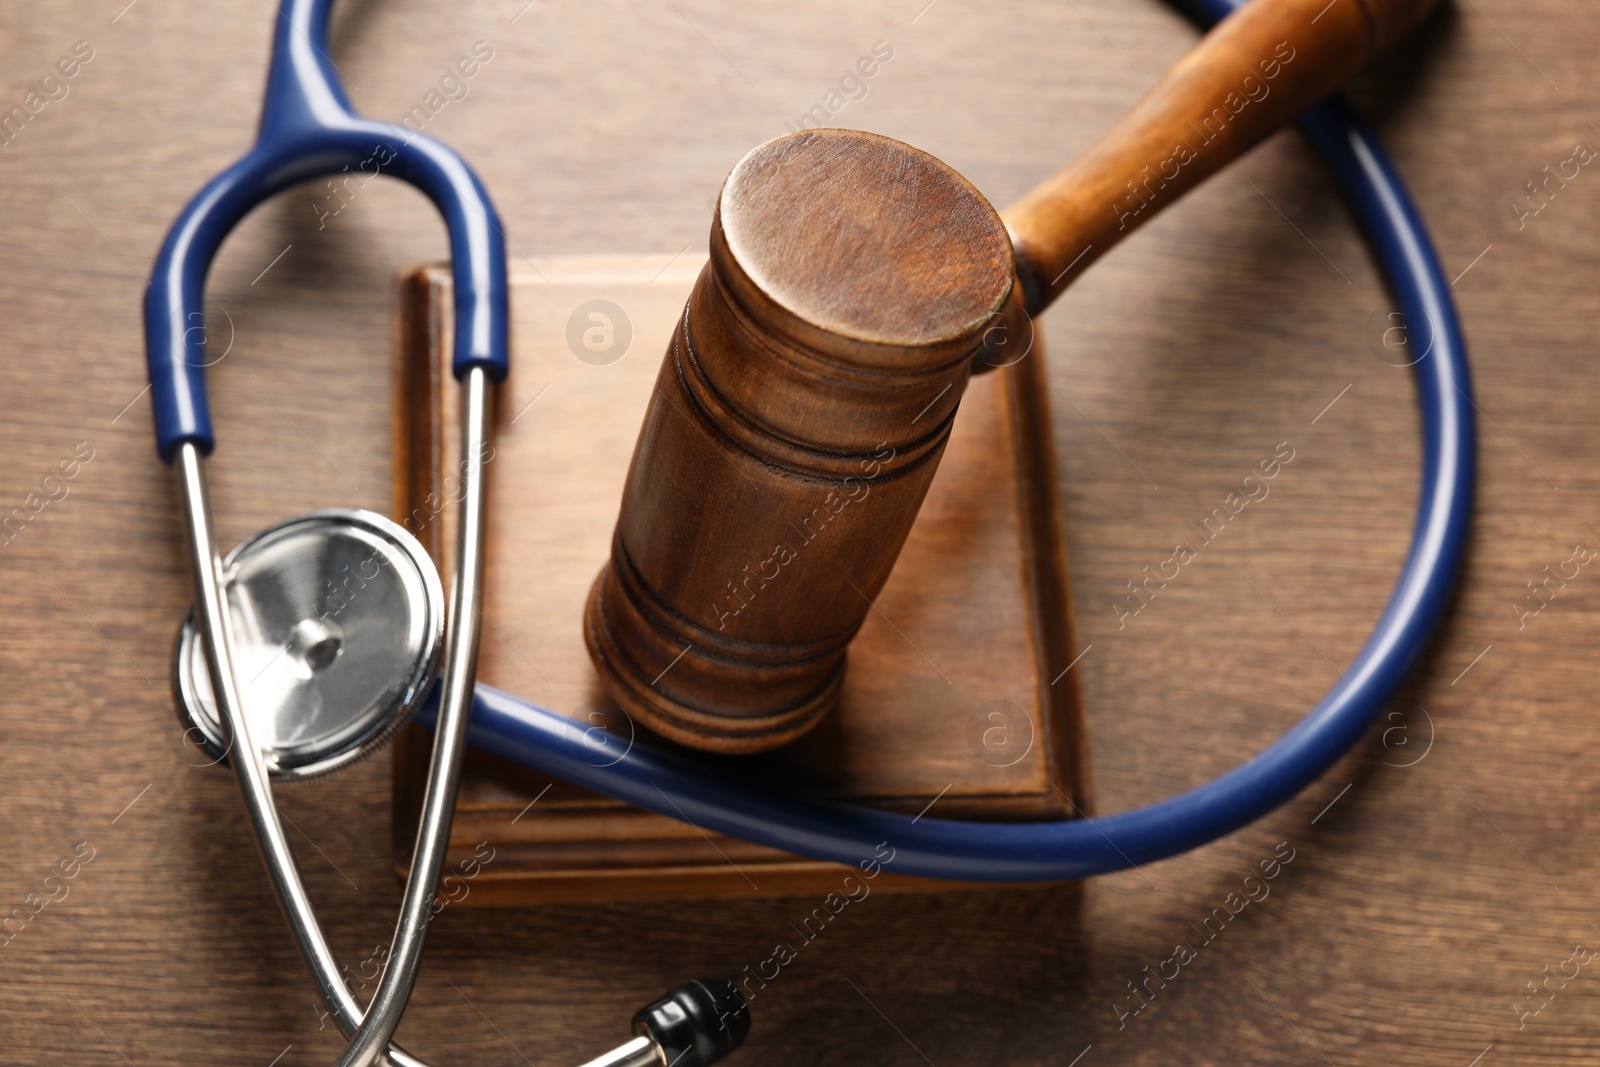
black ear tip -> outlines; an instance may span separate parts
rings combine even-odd
[[[750,1012],[734,983],[723,979],[699,979],[680,986],[638,1012],[634,1018],[635,1032],[647,1031],[661,1047],[667,1062],[675,1067],[707,1067],[738,1047],[747,1036],[750,1028]]]
[[[748,1007],[734,982],[724,979],[700,979],[693,983],[701,988],[714,1006],[720,1026],[727,1028],[729,1043],[724,1053],[734,1051],[748,1035],[751,1023]]]

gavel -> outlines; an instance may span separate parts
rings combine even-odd
[[[1220,24],[1088,149],[1001,215],[958,172],[928,154],[881,135],[830,128],[800,130],[757,146],[733,168],[717,199],[707,260],[669,344],[631,462],[608,560],[594,583],[584,614],[585,641],[604,683],[621,708],[657,733],[688,746],[721,753],[753,753],[786,744],[814,726],[838,701],[850,643],[889,576],[938,465],[969,376],[1020,356],[1031,322],[1091,263],[1169,204],[1322,97],[1421,21],[1437,0],[1255,0]]]

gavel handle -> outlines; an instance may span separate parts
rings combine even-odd
[[[1041,312],[1080,272],[1142,223],[1296,115],[1340,87],[1360,67],[1419,23],[1438,0],[1255,0],[1221,22],[1088,149],[1002,214],[1016,247],[1021,294],[1031,315]]]

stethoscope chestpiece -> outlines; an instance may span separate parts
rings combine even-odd
[[[243,541],[224,559],[223,574],[230,610],[236,676],[249,729],[274,780],[305,780],[340,770],[377,750],[409,722],[434,685],[445,624],[444,599],[437,571],[418,541],[400,526],[372,512],[332,508],[289,520]],[[193,610],[180,628],[174,658],[174,690],[187,737],[220,763],[227,760],[228,736],[219,716]]]

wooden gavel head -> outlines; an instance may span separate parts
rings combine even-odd
[[[784,136],[757,147],[734,167],[717,201],[708,262],[692,292],[662,366],[627,479],[610,559],[595,583],[584,618],[590,652],[615,700],[645,725],[676,741],[717,752],[752,752],[784,744],[812,727],[837,702],[849,645],[887,579],[933,476],[976,353],[1011,297],[1015,276],[1010,238],[996,210],[956,171],[924,152],[880,135],[822,128]]]

